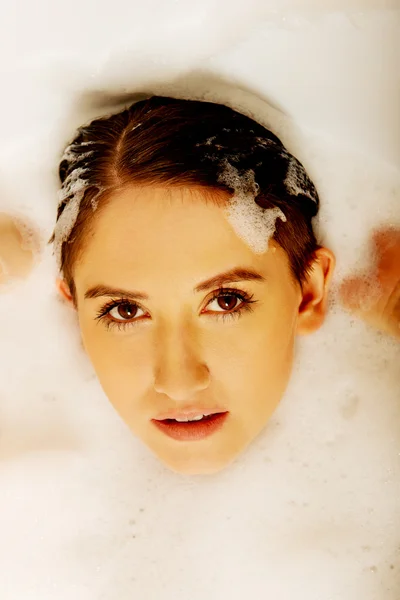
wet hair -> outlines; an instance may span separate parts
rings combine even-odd
[[[97,119],[79,128],[76,136],[66,149],[59,165],[61,186],[56,226],[52,237],[61,272],[75,299],[73,275],[74,266],[84,250],[85,242],[91,234],[96,213],[112,199],[112,193],[132,185],[176,186],[203,189],[206,198],[214,198],[217,203],[223,198],[227,201],[236,191],[221,175],[223,165],[233,167],[239,176],[251,174],[258,188],[253,200],[264,209],[279,208],[287,220],[277,219],[273,238],[287,253],[293,277],[301,284],[305,279],[318,246],[311,222],[319,208],[319,198],[316,190],[300,162],[288,152],[277,136],[256,121],[224,105],[207,102],[154,96],[140,101],[117,113]]]

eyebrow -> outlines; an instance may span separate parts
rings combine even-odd
[[[203,291],[207,291],[212,288],[222,286],[223,284],[244,281],[266,282],[266,279],[259,273],[252,269],[241,267],[237,267],[214,276],[198,284],[193,290],[195,294]],[[148,300],[149,296],[143,292],[137,291],[130,291],[119,288],[115,288],[102,285],[96,285],[85,292],[85,299],[91,299],[106,296],[110,297],[115,296],[135,300]]]

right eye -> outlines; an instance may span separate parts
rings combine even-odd
[[[125,302],[114,306],[108,311],[108,315],[112,320],[120,322],[125,322],[134,320],[138,316],[137,313],[138,310],[143,310],[139,306],[133,303]]]

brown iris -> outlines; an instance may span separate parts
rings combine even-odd
[[[136,314],[137,308],[135,305],[128,303],[124,303],[126,304],[120,304],[117,308],[118,315],[123,319],[125,320],[129,320],[133,318],[134,318],[135,314]]]
[[[232,310],[236,307],[237,297],[233,295],[229,294],[225,294],[227,295],[222,295],[218,297],[218,303],[220,307],[221,308],[225,310]],[[231,300],[229,303],[229,299]]]

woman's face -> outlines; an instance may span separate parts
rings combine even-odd
[[[259,434],[282,397],[291,372],[294,339],[301,315],[302,292],[291,276],[286,253],[273,241],[265,254],[255,254],[235,233],[226,219],[223,208],[204,200],[201,191],[144,187],[129,189],[114,195],[110,202],[96,215],[93,230],[74,272],[78,316],[84,345],[106,395],[133,432],[169,467],[180,473],[210,473],[222,469]],[[228,281],[217,281],[221,275],[239,269],[253,274],[239,273]],[[190,417],[198,420],[181,422]]]

